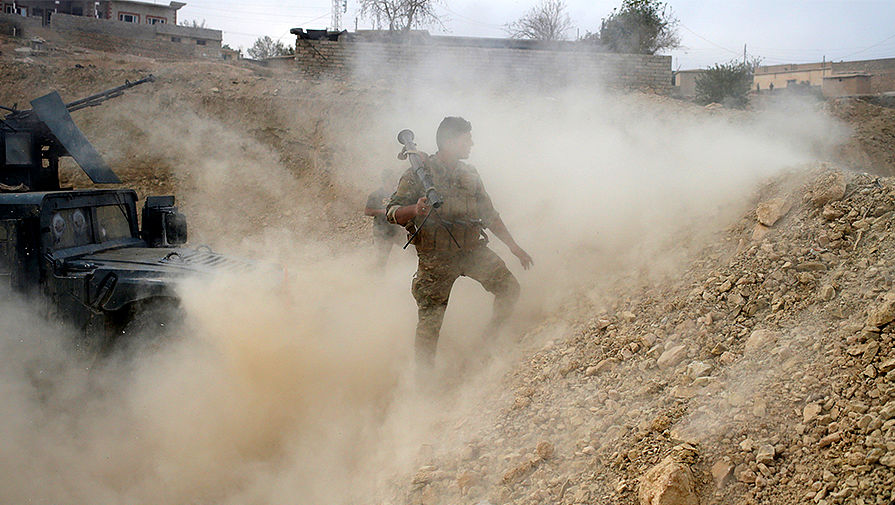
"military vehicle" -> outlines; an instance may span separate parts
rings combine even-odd
[[[101,348],[110,348],[124,334],[134,334],[150,326],[164,325],[167,319],[177,318],[179,304],[174,286],[183,276],[252,267],[252,262],[219,255],[207,247],[187,248],[187,219],[176,209],[174,196],[147,196],[141,211],[142,229],[138,227],[137,194],[133,189],[76,189],[60,187],[59,158],[70,155],[96,185],[122,183],[74,123],[69,112],[97,105],[123,93],[126,89],[155,80],[151,76],[66,104],[56,91],[31,101],[31,110],[2,107],[7,113],[0,121],[0,282],[30,300],[39,301],[41,309],[49,317],[74,325]]]

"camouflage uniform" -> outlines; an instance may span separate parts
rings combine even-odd
[[[438,337],[452,286],[458,276],[467,276],[479,282],[489,292],[495,295],[493,315],[488,330],[493,331],[508,318],[519,295],[519,284],[500,257],[486,246],[487,240],[483,232],[498,216],[477,172],[472,166],[459,162],[455,169],[449,169],[434,156],[425,161],[433,182],[444,202],[435,215],[431,216],[413,242],[417,250],[419,262],[412,284],[412,293],[418,304],[418,319],[415,348],[418,362],[431,365],[434,360]],[[397,190],[387,204],[387,220],[395,224],[395,211],[402,206],[414,205],[425,192],[415,173],[409,169],[400,179]],[[423,221],[425,216],[419,216],[407,223],[406,227],[411,234]],[[450,229],[450,235],[443,224]],[[451,233],[458,243],[451,239]]]

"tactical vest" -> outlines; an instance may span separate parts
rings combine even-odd
[[[446,169],[439,166],[427,165],[434,185],[444,201],[443,205],[437,210],[437,215],[431,215],[414,241],[417,251],[447,251],[470,250],[484,245],[487,241],[484,231],[479,204],[482,197],[479,190],[479,179],[476,172],[462,163],[454,170]],[[419,226],[423,221],[423,217],[415,217],[414,226]]]

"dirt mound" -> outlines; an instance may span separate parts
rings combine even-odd
[[[752,212],[701,254],[682,277],[635,292],[615,292],[613,309],[581,325],[568,340],[549,344],[532,355],[511,378],[503,409],[490,429],[469,439],[469,449],[429,461],[431,473],[442,477],[415,484],[400,497],[412,503],[467,503],[471,500],[488,500],[492,503],[637,503],[638,484],[651,468],[668,458],[688,462],[701,503],[890,503],[895,485],[895,347],[892,263],[895,259],[895,180],[854,173],[812,171],[809,179],[797,174],[768,186],[755,205],[779,197],[793,208],[771,227],[760,224]],[[847,192],[824,202],[816,196],[833,193],[838,182],[846,182]],[[556,447],[550,459],[537,457],[538,441]],[[458,488],[457,476],[477,485]]]
[[[878,106],[859,99],[846,98],[831,102],[830,109],[833,115],[849,123],[854,129],[854,133],[850,141],[843,148],[842,154],[844,159],[849,160],[849,164],[857,169],[888,176],[895,175],[895,110],[885,107]]]
[[[48,45],[43,51],[24,57],[14,51],[22,41],[0,36],[0,105],[28,108],[29,100],[56,89],[67,102],[154,73],[157,81],[132,90],[107,105],[74,113],[75,121],[119,174],[127,187],[135,188],[140,198],[152,194],[177,193],[180,206],[186,210],[197,230],[218,217],[207,213],[193,198],[204,190],[203,169],[197,168],[207,161],[224,158],[237,165],[230,175],[230,194],[258,196],[270,184],[291,189],[303,204],[317,201],[321,220],[336,225],[325,229],[296,221],[296,211],[279,207],[283,199],[269,198],[270,206],[258,209],[245,224],[250,227],[279,226],[357,244],[368,240],[370,223],[360,213],[367,193],[378,185],[378,171],[349,182],[334,183],[334,171],[360,164],[353,150],[333,147],[350,143],[334,140],[349,137],[351,121],[339,121],[332,118],[350,118],[365,106],[356,99],[358,92],[336,83],[319,83],[302,80],[286,70],[244,62],[168,61]],[[61,175],[63,183],[76,187],[92,187],[90,180],[65,158]],[[241,132],[239,136],[215,141],[210,130],[224,124],[230,132]],[[290,181],[277,181],[279,168],[291,173]],[[263,153],[266,159],[261,164],[257,155]],[[250,154],[242,144],[251,144]],[[213,242],[214,237],[200,237]]]

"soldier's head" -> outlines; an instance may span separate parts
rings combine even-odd
[[[450,157],[458,159],[468,159],[473,144],[471,133],[472,127],[470,122],[460,117],[445,117],[440,124],[436,133],[436,141],[439,151]]]

